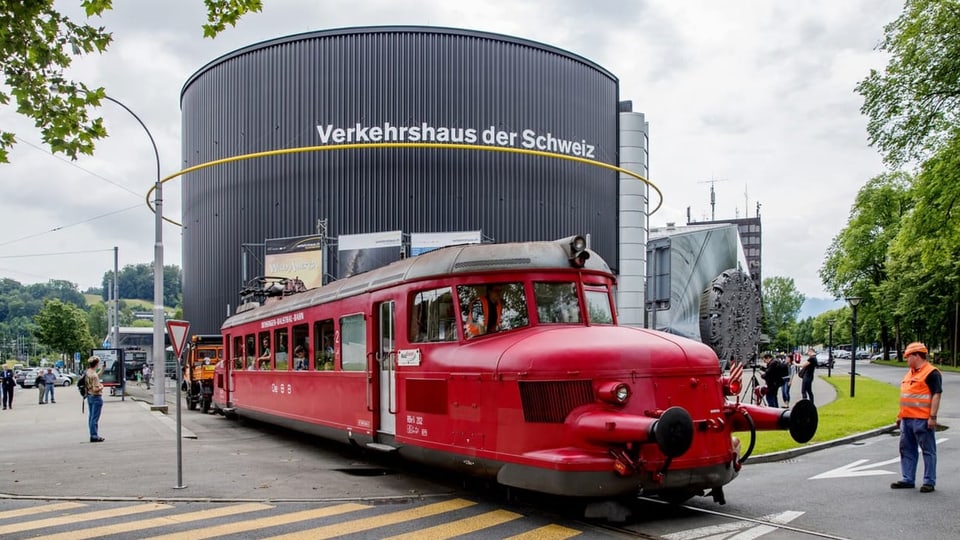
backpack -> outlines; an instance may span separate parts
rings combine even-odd
[[[77,380],[77,388],[82,398],[87,396],[87,384],[86,377],[85,373]]]

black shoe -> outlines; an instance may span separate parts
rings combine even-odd
[[[55,401],[51,401],[51,403],[57,403]]]
[[[922,493],[927,493],[935,491],[935,489],[934,485],[926,484],[925,484],[921,486],[920,491]]]
[[[915,488],[915,485],[901,481],[898,481],[890,484],[891,489],[911,489]]]
[[[104,442],[105,440],[104,438],[100,437],[94,437],[96,438],[91,438],[90,441],[92,443],[100,442]]]

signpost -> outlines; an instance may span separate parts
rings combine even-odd
[[[181,489],[185,488],[182,481],[182,434],[181,411],[182,404],[181,393],[182,377],[183,369],[182,371],[181,353],[186,342],[186,338],[189,332],[190,324],[188,321],[178,320],[167,320],[166,325],[167,333],[170,339],[176,361],[177,377],[176,387],[177,433],[177,484],[174,489]]]

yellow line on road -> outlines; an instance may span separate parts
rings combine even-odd
[[[193,530],[174,533],[153,537],[148,540],[197,540],[219,536],[232,535],[248,531],[313,519],[317,519],[370,508],[370,506],[352,503],[344,504],[265,517]]]
[[[171,515],[155,518],[90,528],[85,528],[54,535],[44,536],[44,540],[79,540],[148,529],[152,528],[170,526],[197,521],[230,516],[248,512],[270,509],[275,507],[257,502],[237,505],[214,508],[206,510]]]
[[[413,508],[406,510],[326,526],[273,537],[268,540],[319,540],[368,530],[431,516],[472,506],[477,503],[461,499],[452,500]]]
[[[433,540],[449,539],[461,535],[475,532],[523,517],[522,515],[503,510],[498,510],[443,524],[388,538],[387,540],[415,540],[423,538],[429,538]]]
[[[71,502],[65,502],[61,503],[55,503],[46,505],[30,507],[0,512],[0,519],[6,519],[27,516],[33,516],[39,513],[74,509],[84,507],[84,504]]]
[[[165,504],[150,503],[140,505],[107,509],[79,514],[72,514],[54,518],[50,518],[0,526],[0,536],[5,534],[58,526],[102,519],[108,519],[135,514],[168,509],[173,507]]]
[[[510,537],[505,540],[562,540],[583,534],[580,531],[554,524],[551,524],[546,526],[538,528],[528,532]]]

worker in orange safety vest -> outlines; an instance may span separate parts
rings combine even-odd
[[[488,290],[486,295],[480,295],[471,302],[467,315],[467,320],[465,326],[467,337],[469,338],[500,331],[502,319],[502,285],[491,285]]]
[[[942,379],[940,371],[927,361],[928,350],[923,343],[915,342],[908,345],[904,352],[909,368],[901,383],[900,398],[900,409],[897,420],[901,433],[899,447],[902,479],[891,484],[891,489],[911,489],[915,487],[915,479],[918,462],[918,446],[923,455],[924,468],[923,483],[920,490],[923,494],[935,491],[937,454],[936,441],[937,415],[941,401],[942,389]]]

